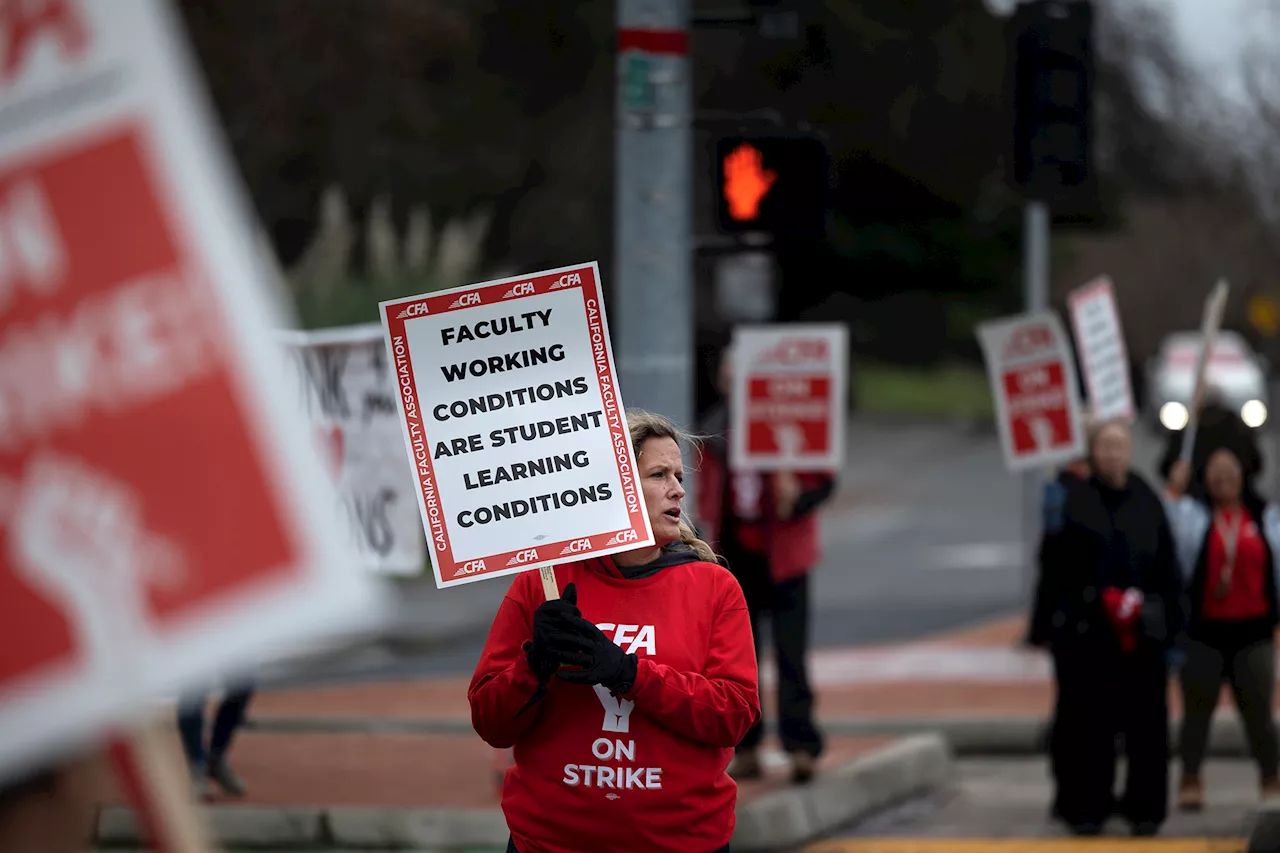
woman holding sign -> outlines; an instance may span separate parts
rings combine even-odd
[[[1189,462],[1175,462],[1170,473],[1168,511],[1191,608],[1180,676],[1184,707],[1180,749],[1183,774],[1179,788],[1179,809],[1192,812],[1203,807],[1203,787],[1200,773],[1207,745],[1211,720],[1219,701],[1223,680],[1230,685],[1259,775],[1261,797],[1267,799],[1280,796],[1280,748],[1272,715],[1275,678],[1275,633],[1280,607],[1277,591],[1277,556],[1280,552],[1280,508],[1267,504],[1247,490],[1243,463],[1230,449],[1221,448],[1210,454],[1203,473],[1204,499],[1193,497],[1188,488],[1194,476]]]
[[[738,584],[683,519],[681,433],[665,418],[632,410],[627,419],[655,545],[556,567],[564,597],[546,602],[537,571],[518,575],[497,613],[468,693],[475,730],[494,748],[514,747],[515,765],[506,772],[502,806],[512,837],[508,850],[523,853],[596,853],[600,851],[676,851],[690,853],[727,852],[735,821],[736,785],[725,772],[736,745],[760,716],[755,653],[745,600]]]

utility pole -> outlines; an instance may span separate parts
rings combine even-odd
[[[1025,201],[1023,223],[1023,291],[1026,313],[1033,313],[1047,309],[1049,305],[1049,284],[1050,210],[1047,202],[1032,198]],[[1024,597],[1033,594],[1033,577],[1038,572],[1036,554],[1041,532],[1041,513],[1044,472],[1034,468],[1023,472],[1022,521],[1026,559],[1024,577]]]
[[[646,409],[667,416],[681,426],[693,427],[694,359],[692,124],[691,69],[688,52],[692,0],[617,0],[617,74],[615,193],[615,252],[617,267],[611,324],[616,331],[620,390],[627,406]]]

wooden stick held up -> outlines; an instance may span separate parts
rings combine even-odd
[[[190,781],[183,760],[174,743],[157,724],[149,724],[113,740],[109,748],[112,762],[148,836],[149,846],[157,853],[214,853],[203,820],[190,799]]]
[[[547,566],[539,569],[545,595],[548,601],[560,598],[558,586],[553,566]]]

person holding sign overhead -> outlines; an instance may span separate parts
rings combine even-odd
[[[468,691],[474,729],[490,746],[513,749],[514,765],[506,771],[501,804],[512,836],[507,850],[519,853],[578,853],[660,851],[711,853],[726,851],[734,828],[737,787],[725,772],[735,746],[760,717],[756,659],[746,602],[738,583],[685,521],[681,432],[665,417],[632,410],[626,418],[654,541],[654,545],[555,567],[563,597],[546,601],[538,572],[519,573],[499,608]]]
[[[728,449],[729,416],[726,406],[720,405],[707,416],[703,432],[715,436],[704,454],[698,493],[699,522],[703,523],[744,591],[757,644],[762,620],[767,616],[771,621],[778,671],[778,708],[782,746],[792,760],[792,781],[803,784],[812,778],[817,758],[824,750],[824,740],[814,718],[814,697],[808,674],[809,591],[807,574],[821,559],[817,510],[833,493],[836,479],[829,473],[780,471],[769,473],[731,470]],[[739,780],[759,778],[763,773],[758,754],[765,730],[761,720],[741,740],[730,773]],[[725,398],[732,394],[732,344],[721,359],[719,385]]]

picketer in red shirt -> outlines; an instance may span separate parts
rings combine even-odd
[[[737,743],[760,715],[755,652],[745,601],[739,585],[681,519],[683,471],[676,429],[662,417],[629,411],[628,420],[656,546],[555,567],[564,599],[546,603],[536,572],[518,575],[499,609],[469,689],[473,725],[483,739],[496,748],[513,747],[514,765],[505,772],[502,807],[518,853],[638,853],[650,851],[709,853],[725,848],[733,832],[737,787],[725,772]]]

